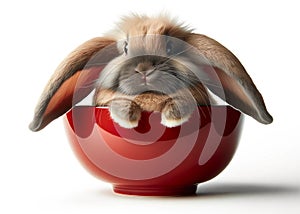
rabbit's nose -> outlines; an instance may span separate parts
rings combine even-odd
[[[144,63],[140,63],[136,66],[135,71],[141,74],[146,76],[150,74],[153,70],[154,69],[152,63],[148,62],[142,62]]]
[[[138,73],[142,75],[142,79],[145,81],[146,81],[146,77],[150,75],[155,69],[151,63],[139,63],[134,70]]]
[[[156,69],[151,65],[153,64],[147,63],[140,63],[136,66],[135,71],[141,75],[141,79],[142,79],[145,85],[147,85],[148,80],[147,76],[148,76]]]

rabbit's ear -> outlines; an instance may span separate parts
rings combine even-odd
[[[38,131],[45,127],[49,123],[66,112],[90,93],[94,88],[94,84],[105,65],[119,54],[116,47],[115,41],[111,40],[112,39],[97,37],[86,42],[73,51],[59,66],[49,81],[44,90],[36,107],[34,117],[29,127],[33,131]]]
[[[215,94],[224,100],[229,104],[243,112],[251,116],[261,123],[268,124],[272,122],[272,117],[268,112],[264,103],[264,101],[260,93],[257,89],[252,80],[238,59],[226,48],[216,41],[206,36],[198,34],[191,34],[186,38],[186,42],[195,47],[191,54],[191,58],[196,65],[200,68],[208,78],[202,82]],[[199,60],[202,56],[205,60]],[[198,59],[194,56],[199,56]]]

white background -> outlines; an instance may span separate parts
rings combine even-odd
[[[158,212],[183,213],[300,213],[300,176],[299,167],[300,159],[299,120],[299,57],[300,41],[299,25],[300,15],[297,1],[205,1],[174,1],[154,0],[140,1],[136,0],[126,1],[77,1],[12,1],[0,2],[0,19],[1,105],[0,118],[1,130],[0,169],[0,213],[69,213],[104,213],[111,211],[126,213],[151,213]],[[222,43],[236,55],[246,68],[264,97],[267,106],[274,119],[274,123],[267,126],[258,123],[250,117],[246,117],[243,134],[236,155],[226,170],[214,179],[198,186],[198,196],[181,198],[165,197],[130,197],[113,194],[110,185],[94,178],[80,165],[71,150],[64,132],[62,118],[58,119],[41,132],[35,133],[30,132],[27,127],[32,117],[34,108],[42,90],[55,68],[68,53],[84,41],[100,35],[113,27],[119,17],[133,12],[155,14],[165,10],[195,28],[195,32],[206,34]]]

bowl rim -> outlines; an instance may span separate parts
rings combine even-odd
[[[219,108],[230,107],[238,111],[238,109],[237,109],[232,106],[228,104],[224,105],[220,105],[216,104],[217,105],[197,105],[198,108],[204,108],[208,107]],[[108,106],[102,106],[86,105],[76,105],[71,108],[71,109],[79,107],[92,107],[102,109],[107,109],[110,107]],[[147,111],[150,112],[159,112],[157,111]]]

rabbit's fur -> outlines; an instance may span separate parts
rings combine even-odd
[[[132,128],[137,126],[142,111],[158,111],[162,113],[162,124],[168,127],[178,126],[187,121],[197,105],[209,105],[214,104],[214,99],[209,94],[213,93],[231,105],[265,124],[272,122],[272,117],[267,111],[262,97],[251,79],[238,59],[227,49],[219,43],[209,37],[199,34],[195,34],[188,28],[166,16],[151,17],[134,15],[126,17],[118,24],[116,29],[107,33],[105,37],[96,38],[85,43],[74,51],[59,67],[47,85],[38,104],[34,120],[30,127],[34,131],[40,130],[54,119],[62,114],[83,98],[86,94],[95,88],[94,102],[95,106],[109,106],[110,113],[113,120],[126,128]],[[84,79],[93,80],[93,86],[84,91],[75,87],[72,79],[78,80],[78,72],[85,77],[80,84],[85,85]],[[72,95],[80,90],[80,97],[74,101],[68,100]],[[91,70],[98,75],[91,77]],[[94,63],[98,60],[105,63]],[[106,54],[100,54],[108,49]]]

